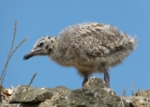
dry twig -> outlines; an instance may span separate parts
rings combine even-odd
[[[14,28],[14,32],[11,46],[10,47],[10,51],[8,55],[8,57],[3,70],[0,77],[0,84],[2,87],[3,83],[6,73],[7,68],[10,60],[13,55],[16,51],[28,38],[28,37],[21,41],[13,51],[13,49],[16,36],[17,25],[17,21],[15,21]],[[2,89],[3,88],[0,88],[0,93]]]
[[[38,73],[35,73],[32,78],[27,88],[26,87],[26,91],[21,100],[20,105],[21,105],[23,100],[27,94],[30,87],[34,79],[37,74]]]

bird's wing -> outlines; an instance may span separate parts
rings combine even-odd
[[[78,40],[81,42],[76,42],[75,48],[81,52],[79,53],[85,54],[89,56],[100,57],[100,56],[104,56],[110,53],[109,47],[105,47],[102,42],[102,41],[97,39],[93,37],[89,37],[91,36],[87,37],[83,39]]]
[[[90,49],[85,50],[85,53],[90,56],[98,57],[107,56],[105,55],[109,54],[110,51],[108,51],[110,50],[103,46],[95,46]]]
[[[106,25],[98,23],[84,23],[86,24],[81,24],[73,26],[71,26],[67,28],[60,33],[60,41],[63,43],[60,43],[62,48],[62,46],[67,49],[70,48],[70,52],[75,51],[75,53],[80,54],[86,54],[90,56],[95,56],[95,57],[108,55],[109,54],[113,51],[115,52],[115,50],[121,48],[122,44],[126,41],[126,39],[125,35],[121,34],[116,28],[110,25]],[[65,45],[62,45],[63,44]]]
[[[108,55],[109,54],[114,51],[118,50],[122,48],[121,46],[125,37],[126,36],[122,35],[121,34],[117,29],[113,27],[108,25],[104,25],[97,23],[93,23],[91,24],[85,24],[81,26],[78,26],[78,30],[76,31],[76,35],[77,35],[75,40],[73,44],[74,44],[76,49],[80,51],[80,53],[86,54],[90,56],[95,56],[95,57]]]

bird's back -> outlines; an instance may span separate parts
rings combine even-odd
[[[125,57],[129,55],[130,51],[135,47],[136,40],[128,35],[118,30],[114,27],[110,25],[106,25],[98,23],[83,23],[85,24],[80,24],[72,26],[69,27],[65,29],[59,34],[58,41],[57,51],[58,51],[61,60],[63,60],[64,65],[73,66],[74,66],[78,69],[84,69],[84,67],[87,67],[91,71],[90,67],[94,71],[104,70],[102,69],[104,68],[108,68],[112,66],[116,65],[122,61]]]

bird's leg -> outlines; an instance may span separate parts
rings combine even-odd
[[[110,88],[110,77],[108,71],[106,71],[108,70],[104,71],[104,78],[105,84],[107,88]]]
[[[85,73],[84,78],[82,84],[82,88],[84,85],[88,80],[88,75],[86,74]]]

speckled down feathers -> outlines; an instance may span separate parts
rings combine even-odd
[[[127,57],[134,48],[136,44],[136,39],[131,37],[128,35],[116,29],[114,26],[101,24],[99,23],[83,23],[85,24],[80,24],[68,27],[61,32],[55,41],[57,45],[53,51],[49,56],[50,58],[61,65],[66,66],[72,66],[76,68],[80,73],[82,72],[86,72],[90,74],[94,72],[103,72],[107,70],[111,67],[116,65],[122,62],[125,57]]]

